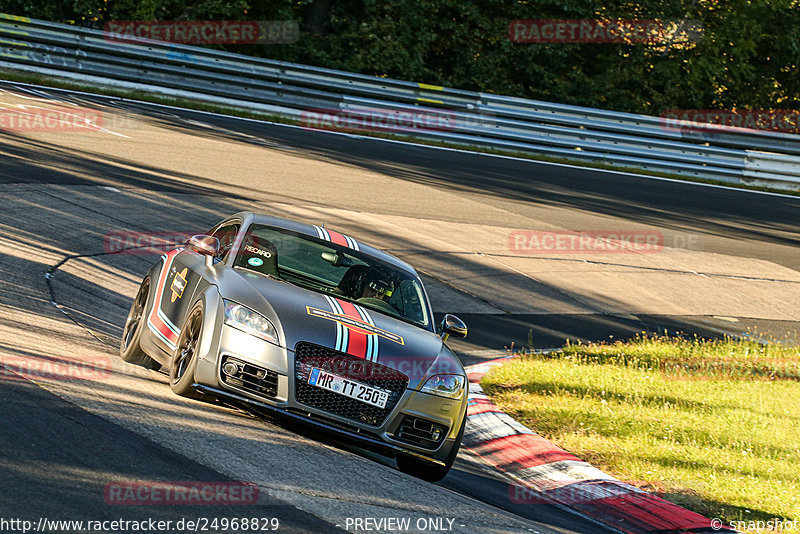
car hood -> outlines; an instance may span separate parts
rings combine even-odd
[[[253,309],[271,320],[279,331],[281,345],[292,351],[298,342],[312,343],[367,359],[400,371],[409,376],[411,388],[421,380],[437,373],[464,374],[463,367],[439,336],[434,333],[335,296],[318,293],[292,284],[241,269],[230,270],[221,282],[220,291],[223,297]]]

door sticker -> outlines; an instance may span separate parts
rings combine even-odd
[[[186,276],[189,268],[184,268],[180,273],[176,273],[173,279],[171,286],[171,290],[172,294],[171,298],[171,302],[175,302],[176,300],[181,298],[185,289],[187,281]]]

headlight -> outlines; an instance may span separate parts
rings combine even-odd
[[[463,395],[465,383],[465,379],[463,375],[441,374],[437,374],[428,379],[422,388],[423,392],[455,399],[460,399]]]
[[[264,340],[274,344],[279,344],[279,342],[276,328],[270,321],[258,313],[237,303],[225,300],[225,324]]]

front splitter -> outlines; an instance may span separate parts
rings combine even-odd
[[[372,450],[388,457],[395,457],[399,455],[410,456],[437,466],[445,466],[444,462],[430,458],[369,436],[337,427],[322,421],[284,410],[275,406],[230,392],[200,384],[193,384],[193,388],[201,393],[231,402],[261,409],[273,416],[309,427],[332,435],[343,440]]]

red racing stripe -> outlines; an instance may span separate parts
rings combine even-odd
[[[709,529],[711,525],[709,519],[651,494],[637,492],[578,504],[574,506],[587,514],[601,521],[615,525],[623,531],[632,533],[669,532],[681,532],[705,529]],[[726,525],[723,531],[730,532]]]
[[[467,416],[477,415],[483,413],[491,412],[496,413],[504,413],[494,403],[487,399],[470,399],[467,409]]]
[[[167,325],[163,323],[160,318],[156,316],[151,323],[161,334],[174,344],[177,342],[177,336]]]
[[[345,350],[348,354],[361,358],[366,358],[367,338],[367,334],[359,329],[349,328],[348,345]],[[363,323],[363,320],[352,303],[340,299],[336,299],[346,316],[357,320]],[[331,232],[332,237],[333,239],[333,232]]]
[[[510,436],[498,438],[485,442],[471,448],[486,460],[507,470],[512,469],[523,469],[563,461],[582,461],[566,451],[554,447],[552,443],[539,436],[531,434],[516,434]]]
[[[337,232],[330,230],[326,229],[331,238],[331,242],[342,246],[349,247],[347,241],[343,235]]]
[[[483,371],[479,371],[481,372],[468,372],[467,378],[470,383],[480,383],[483,378],[487,373]]]
[[[177,249],[167,253],[165,261],[160,273],[158,282],[155,288],[156,290],[155,298],[149,319],[149,323],[168,340],[175,345],[179,336],[163,322],[157,313],[160,307],[163,293],[173,258],[181,251]]]

